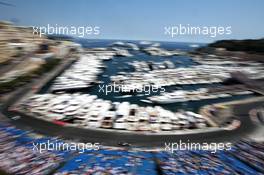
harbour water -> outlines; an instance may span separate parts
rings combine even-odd
[[[110,76],[116,75],[121,72],[125,72],[126,73],[134,71],[133,67],[128,63],[135,61],[146,61],[159,62],[170,61],[174,63],[175,67],[188,67],[193,65],[197,65],[198,63],[193,62],[192,58],[186,55],[174,56],[153,56],[141,51],[133,50],[128,50],[133,56],[127,57],[114,56],[112,60],[104,61],[106,67],[103,73],[99,75],[98,80],[101,86],[111,84]],[[149,105],[153,106],[155,105],[143,102],[140,100],[147,100],[147,97],[154,95],[159,95],[159,92],[155,93],[151,92],[148,96],[143,93],[123,94],[121,93],[111,92],[106,95],[105,93],[99,92],[100,90],[99,84],[96,84],[91,87],[87,89],[80,91],[80,93],[88,93],[93,95],[97,95],[99,99],[100,98],[107,100],[120,102],[127,101],[133,104],[137,104],[141,106],[145,106]],[[241,99],[246,98],[253,95],[239,95],[226,98],[222,98],[206,100],[195,101],[174,103],[172,104],[160,105],[165,108],[172,111],[185,110],[190,110],[196,112],[198,111],[200,107],[209,104],[228,101]],[[92,40],[80,39],[75,41],[83,45],[83,49],[90,48],[105,48],[111,46],[112,43],[117,42],[112,40]],[[195,48],[190,46],[198,43],[182,43],[164,42],[160,42],[160,47],[169,50],[173,50],[190,51]],[[187,85],[171,86],[165,87],[167,93],[177,89],[184,90],[194,90],[199,88],[208,87],[216,87],[221,85],[216,83],[214,84],[191,85]],[[151,46],[146,44],[143,45],[136,41],[123,41],[137,44],[140,48],[145,47]],[[50,87],[48,85],[46,89],[47,91]],[[202,46],[206,44],[198,44]]]

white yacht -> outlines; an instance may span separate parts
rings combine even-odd
[[[161,96],[158,96],[148,97],[149,101],[150,99],[153,103],[162,104],[168,104],[170,103],[185,102],[189,100],[187,99],[184,91],[176,91],[172,93],[165,93],[165,94]]]
[[[113,126],[114,129],[123,130],[125,130],[127,127],[125,120],[125,118],[123,117],[116,119]]]
[[[113,126],[114,120],[116,117],[116,112],[112,111],[108,111],[104,113],[103,116],[104,116],[101,123],[101,128],[112,128]]]

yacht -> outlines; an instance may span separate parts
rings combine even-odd
[[[101,120],[98,118],[89,118],[88,124],[89,128],[99,128],[101,125]]]
[[[93,128],[99,128],[101,125],[101,117],[99,111],[91,111],[89,114],[88,122],[88,126],[92,127]]]
[[[149,119],[149,123],[150,129],[152,132],[159,132],[160,130],[160,124],[159,120],[155,119],[156,120],[152,119]]]
[[[107,111],[104,115],[104,116],[101,123],[101,128],[106,128],[108,129],[113,127],[114,120],[116,116],[116,113],[113,111]]]
[[[232,95],[225,93],[221,94],[219,94],[218,97],[223,98],[230,97]]]
[[[166,123],[162,122],[160,124],[160,129],[163,131],[171,131],[172,129],[172,125],[170,123]]]
[[[122,49],[118,49],[120,50],[116,51],[116,55],[119,56],[125,57],[129,57],[134,56],[127,51],[128,50]]]
[[[151,126],[150,128],[149,124],[147,120],[140,119],[138,122],[137,130],[140,131],[150,131],[151,130]]]
[[[249,95],[254,93],[251,91],[239,91],[237,92],[233,92],[234,95]]]
[[[127,128],[125,128],[129,131],[137,131],[138,129],[138,122],[134,121],[127,121],[126,124]]]
[[[161,96],[158,96],[148,97],[149,101],[150,99],[153,103],[162,104],[168,104],[170,103],[185,102],[189,100],[187,99],[185,94],[184,91],[176,91],[172,93],[165,93],[165,94]]]
[[[116,119],[113,126],[114,129],[123,130],[125,130],[127,127],[125,121],[125,117],[121,117],[121,118]]]
[[[203,129],[207,127],[207,124],[204,122],[199,122],[195,123],[195,126],[200,129]]]
[[[188,129],[190,126],[190,122],[187,120],[180,120],[178,123],[181,129]]]

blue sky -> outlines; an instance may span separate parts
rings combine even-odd
[[[67,26],[87,26],[92,25],[100,26],[101,34],[95,38],[106,39],[120,39],[170,41],[210,42],[221,39],[233,39],[260,38],[264,38],[264,25],[263,21],[264,17],[264,0],[170,0],[132,0],[128,1],[122,0],[0,0],[2,2],[12,4],[13,6],[4,5],[0,3],[0,20],[11,20],[16,21],[19,25],[42,26],[49,24]],[[232,34],[214,38],[206,36],[182,36],[174,38],[170,38],[164,34],[164,26],[172,26],[179,24],[197,26],[232,26]]]

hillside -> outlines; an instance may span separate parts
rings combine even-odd
[[[264,54],[264,39],[260,39],[256,40],[249,39],[247,40],[221,40],[214,43],[208,45],[208,47],[219,48],[224,48],[228,51],[243,51],[250,54]]]

